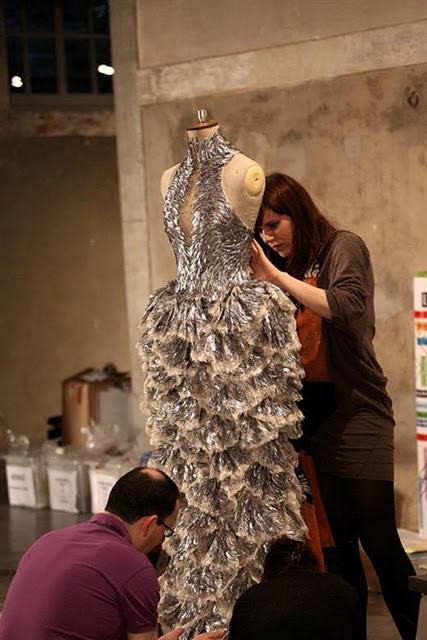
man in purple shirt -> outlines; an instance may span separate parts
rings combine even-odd
[[[22,558],[7,595],[0,621],[0,640],[155,640],[157,626],[158,582],[153,566],[145,555],[161,545],[165,536],[172,535],[179,508],[179,491],[174,482],[160,470],[136,468],[121,477],[112,488],[105,512],[94,515],[89,521],[45,534],[31,546]],[[197,640],[220,638],[223,632],[198,635]],[[176,640],[182,631],[177,629],[163,636],[164,640]]]

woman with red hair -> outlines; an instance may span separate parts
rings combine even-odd
[[[375,329],[373,273],[368,249],[362,239],[350,231],[339,230],[323,216],[304,187],[288,175],[276,173],[267,177],[264,197],[257,224],[259,242],[253,240],[251,265],[253,277],[273,283],[289,294],[296,304],[296,322],[301,345],[301,360],[306,373],[301,408],[305,416],[302,446],[313,455],[322,497],[336,546],[336,554],[328,567],[340,574],[356,588],[366,613],[367,585],[359,551],[360,542],[376,570],[386,603],[403,639],[413,640],[416,635],[419,597],[408,590],[408,576],[415,573],[399,539],[395,521],[393,474],[394,422],[391,401],[386,389],[386,379],[376,357],[373,345]]]

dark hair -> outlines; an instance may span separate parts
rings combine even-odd
[[[163,519],[173,512],[179,495],[178,487],[163,471],[155,469],[146,469],[142,467],[137,467],[120,477],[111,489],[105,510],[110,513],[117,516],[130,525],[135,522],[141,517],[154,514]]]
[[[304,187],[290,176],[279,173],[274,173],[266,177],[266,185],[259,216],[266,209],[270,209],[278,214],[290,216],[293,224],[293,249],[291,254],[282,265],[290,275],[302,279],[318,256],[322,247],[328,239],[336,230],[333,224],[321,213]]]
[[[270,545],[267,552],[264,563],[263,580],[269,580],[282,575],[291,569],[296,568],[301,568],[312,571],[316,571],[316,564],[314,559],[308,550],[305,543],[301,541],[297,541],[286,537],[282,537],[273,541]]]

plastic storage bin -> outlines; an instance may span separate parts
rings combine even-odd
[[[89,467],[89,474],[91,498],[91,509],[92,513],[98,513],[104,511],[111,490],[117,479],[136,466],[134,462],[117,457],[104,460],[97,463],[91,463]]]
[[[50,508],[53,510],[75,513],[84,513],[89,512],[90,506],[90,490],[87,463],[82,459],[78,459],[64,454],[55,456],[49,459],[47,465],[47,471],[48,479]]]
[[[39,509],[47,507],[49,503],[47,480],[45,459],[37,454],[29,455],[8,454],[4,456],[6,467],[7,484],[9,504],[12,506],[20,506]]]

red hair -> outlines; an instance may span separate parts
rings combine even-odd
[[[260,212],[266,209],[270,209],[278,214],[289,216],[293,224],[293,247],[291,255],[286,259],[286,271],[293,276],[303,280],[305,274],[315,261],[319,254],[323,245],[336,230],[332,224],[319,210],[309,194],[301,184],[291,177],[280,173],[274,173],[266,177],[266,185]]]

